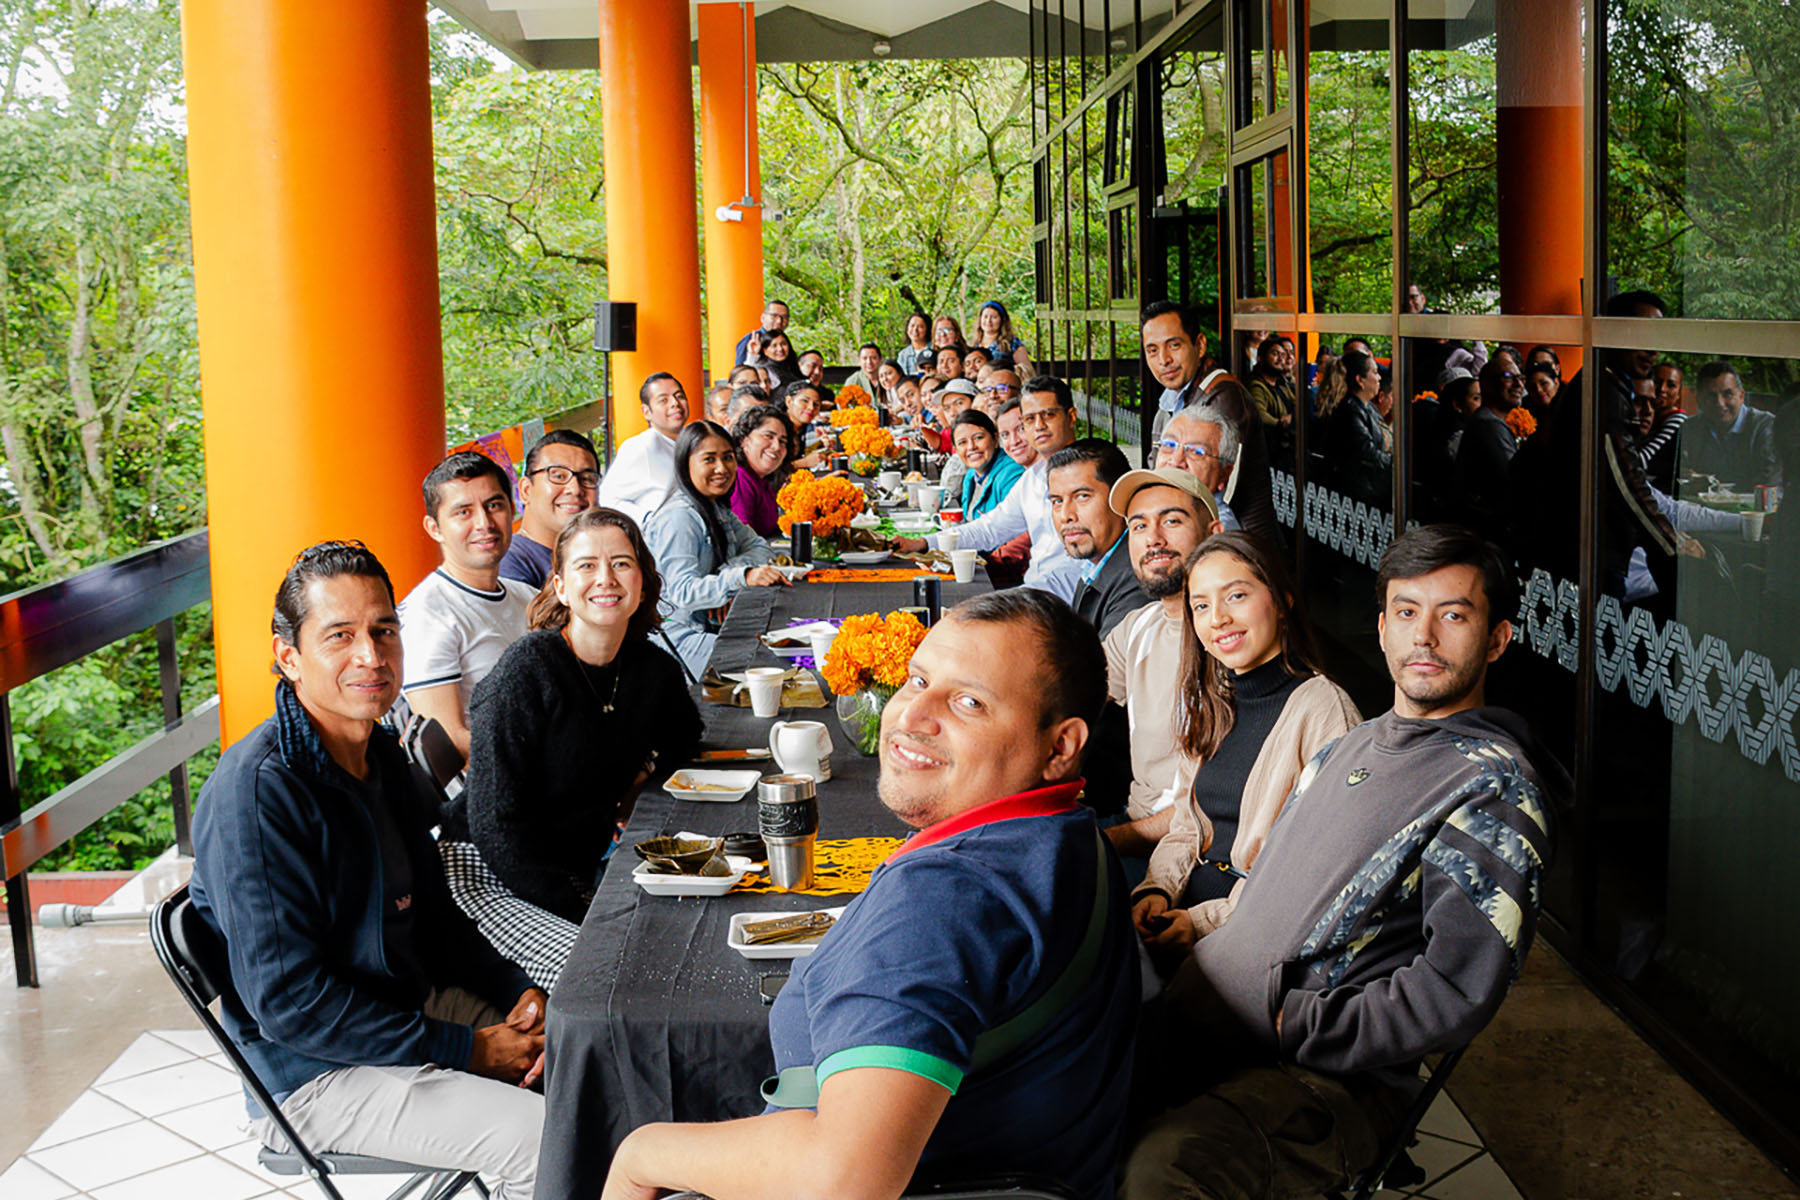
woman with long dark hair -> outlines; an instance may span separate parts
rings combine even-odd
[[[1133,922],[1157,956],[1177,954],[1225,922],[1234,906],[1238,883],[1252,868],[1285,800],[1315,754],[1361,720],[1348,694],[1321,673],[1321,660],[1280,556],[1264,541],[1239,530],[1211,535],[1200,545],[1188,570],[1187,590],[1190,618],[1182,653],[1176,727],[1177,744],[1188,762],[1175,786],[1187,796],[1172,811],[1169,829],[1151,854],[1147,876],[1134,892]]]
[[[506,650],[470,698],[471,749],[466,788],[448,804],[438,845],[454,898],[491,943],[547,991],[553,988],[599,880],[614,834],[644,785],[658,785],[698,747],[703,725],[678,664],[651,640],[661,586],[654,559],[634,521],[616,510],[592,507],[566,523],[553,545],[551,574],[529,609],[529,630]]]
[[[903,374],[915,378],[927,368],[933,357],[933,348],[930,341],[930,320],[924,313],[914,312],[908,316],[905,327],[905,344],[896,355],[896,360]]]
[[[737,448],[738,463],[736,483],[730,501],[732,512],[762,538],[778,536],[780,509],[776,495],[787,473],[785,469],[796,434],[784,408],[774,405],[759,405],[741,412],[731,428],[732,439]]]
[[[736,484],[738,463],[735,446],[725,428],[705,421],[690,423],[678,438],[675,450],[675,489],[647,522],[646,536],[662,572],[662,610],[665,632],[691,674],[698,678],[709,660],[719,627],[718,611],[746,586],[787,586],[788,580],[773,566],[770,546],[733,513],[728,503]]]
[[[746,363],[760,368],[768,375],[770,392],[803,379],[797,356],[785,331],[764,332],[760,349],[747,357]]]

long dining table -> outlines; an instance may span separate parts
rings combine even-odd
[[[790,960],[748,960],[727,945],[729,920],[735,912],[819,909],[844,904],[850,897],[735,891],[714,899],[648,896],[630,877],[637,858],[629,847],[646,838],[686,832],[715,836],[756,830],[755,792],[732,804],[678,800],[660,791],[640,796],[550,999],[547,1021],[546,1116],[536,1194],[559,1197],[598,1197],[617,1144],[639,1124],[674,1120],[715,1121],[761,1112],[760,1085],[773,1071],[761,977],[788,971]],[[896,564],[884,570],[845,572],[855,578],[740,591],[725,619],[711,660],[720,673],[785,663],[762,643],[760,635],[804,619],[836,618],[912,605],[915,568]],[[785,708],[780,718],[823,720],[833,738],[832,778],[818,785],[819,839],[904,836],[907,828],[881,805],[876,793],[878,760],[861,755],[838,721],[828,688],[825,709]],[[706,727],[703,749],[767,748],[773,718],[756,718],[749,708],[709,703],[694,689]],[[984,572],[971,584],[940,582],[943,608],[990,589]],[[703,765],[779,771],[770,759]]]

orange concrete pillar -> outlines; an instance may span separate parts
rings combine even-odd
[[[688,4],[663,0],[600,0],[599,40],[603,111],[609,298],[637,305],[637,351],[614,355],[612,423],[615,442],[646,428],[636,393],[646,377],[658,371],[669,371],[684,385],[698,410],[701,358],[699,269],[695,204],[695,129]]]
[[[742,221],[720,221],[718,209],[748,195],[761,200],[761,186],[757,127],[754,7],[741,1],[737,4],[715,3],[698,5],[701,136],[703,151],[701,221],[705,231],[708,365],[713,379],[721,379],[733,364],[736,342],[743,334],[758,325],[763,304],[762,209],[735,209]]]
[[[275,0],[186,0],[183,7],[190,189],[204,414],[215,638],[225,743],[243,736],[272,711],[270,621],[274,592],[298,549],[327,538],[360,538],[380,557],[401,593],[436,564],[438,554],[420,527],[419,481],[445,450],[425,7],[399,0],[338,0],[321,8]]]
[[[1575,315],[1581,312],[1584,194],[1582,48],[1582,0],[1503,0],[1497,10],[1498,50],[1497,58],[1498,226],[1500,249],[1500,302],[1502,313]]]

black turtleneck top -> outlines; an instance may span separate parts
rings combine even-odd
[[[1234,674],[1235,722],[1214,753],[1197,772],[1191,796],[1214,825],[1214,836],[1205,857],[1215,861],[1227,861],[1237,832],[1243,790],[1251,770],[1289,697],[1305,679],[1288,673],[1280,656],[1243,674]]]

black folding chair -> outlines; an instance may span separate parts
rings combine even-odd
[[[1414,1162],[1408,1150],[1417,1143],[1417,1127],[1445,1086],[1452,1070],[1460,1060],[1466,1046],[1443,1055],[1405,1115],[1402,1126],[1375,1164],[1362,1172],[1350,1184],[1350,1200],[1367,1200],[1384,1187],[1394,1189],[1416,1186],[1426,1181],[1426,1172]],[[1329,1193],[1331,1200],[1342,1200],[1345,1193],[1340,1190]]]
[[[292,1150],[282,1154],[265,1147],[258,1153],[261,1165],[282,1176],[309,1175],[330,1200],[344,1200],[329,1178],[333,1175],[404,1175],[408,1177],[387,1200],[403,1200],[423,1188],[422,1200],[447,1200],[471,1185],[481,1198],[490,1195],[475,1172],[438,1169],[416,1164],[360,1155],[315,1153],[304,1144],[267,1089],[209,1008],[213,1000],[234,995],[224,944],[190,903],[186,885],[157,904],[151,916],[151,941],[161,963],[210,1036],[232,1064],[259,1105],[269,1115]]]

